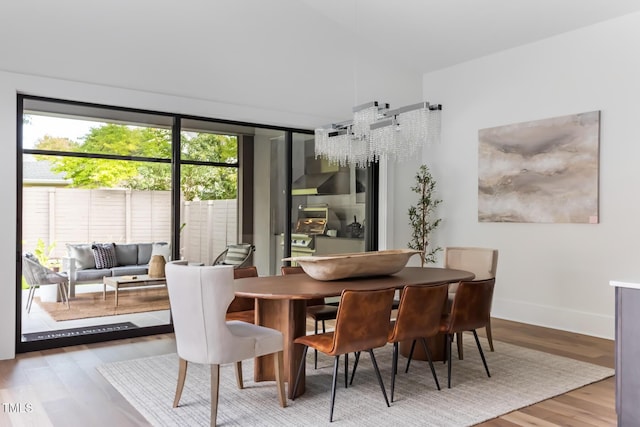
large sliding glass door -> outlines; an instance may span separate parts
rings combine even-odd
[[[180,258],[195,263],[210,265],[231,244],[242,243],[243,233],[239,219],[241,215],[239,211],[239,173],[238,162],[240,145],[254,132],[252,128],[240,126],[223,126],[217,123],[194,119],[182,119],[180,123],[180,186],[179,211],[180,223],[179,231],[180,251]],[[249,234],[247,243],[252,243],[252,238]],[[250,197],[250,193],[243,196]]]
[[[17,352],[172,331],[166,287],[156,282],[144,282],[152,255],[210,265],[229,244],[250,243],[256,248],[251,261],[261,275],[279,275],[284,256],[349,252],[373,249],[365,229],[377,226],[368,219],[373,206],[365,195],[377,187],[362,185],[371,176],[364,170],[327,164],[313,156],[313,132],[33,97],[19,95],[18,102],[24,121],[18,128],[18,181],[22,187],[18,197],[17,251],[40,265],[39,275],[49,277],[52,285],[39,282],[26,270],[30,264],[18,258],[17,309]],[[131,278],[139,287],[117,288],[114,277]],[[311,217],[317,226],[304,228],[303,224]],[[58,287],[56,280],[70,283]],[[303,238],[311,241],[304,249]],[[120,296],[115,303],[115,288]]]
[[[166,287],[146,285],[121,290],[117,305],[113,285],[106,286],[102,277],[120,278],[146,275],[151,255],[161,253],[171,257],[172,229],[172,136],[174,119],[166,115],[142,112],[131,112],[81,104],[63,103],[35,98],[21,98],[23,110],[22,140],[20,212],[20,252],[34,262],[21,262],[23,275],[19,291],[20,310],[18,347],[31,348],[53,340],[63,343],[98,334],[114,335],[126,331],[140,333],[137,329],[165,327],[169,330],[170,318]],[[65,281],[63,288],[49,283]]]
[[[368,217],[372,206],[367,206],[366,187],[368,170],[351,165],[343,166],[330,163],[324,159],[316,157],[313,135],[294,134],[292,149],[292,179],[291,192],[292,196],[291,215],[291,237],[292,245],[291,256],[324,255],[365,251],[367,238],[366,228],[372,225]]]
[[[314,135],[309,133],[290,132],[256,137],[256,159],[269,159],[255,164],[256,182],[255,198],[256,202],[256,230],[256,241],[260,240],[265,242],[262,246],[269,247],[269,252],[256,260],[260,272],[273,275],[280,274],[280,266],[289,262],[282,262],[283,258],[355,252],[377,249],[377,165],[361,168],[334,165],[316,157],[314,151]],[[269,181],[269,192],[259,190],[260,184]]]

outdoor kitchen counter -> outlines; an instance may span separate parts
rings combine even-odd
[[[314,255],[325,255],[345,253],[354,253],[365,252],[364,238],[331,237],[324,236],[317,236],[315,239],[315,247],[316,251]]]

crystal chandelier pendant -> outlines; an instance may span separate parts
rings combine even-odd
[[[441,105],[424,102],[399,108],[394,110],[389,110],[389,105],[373,102],[354,107],[353,121],[336,124],[315,130],[315,155],[342,166],[351,164],[362,167],[382,159],[401,162],[413,157],[418,149],[440,140],[441,128]]]

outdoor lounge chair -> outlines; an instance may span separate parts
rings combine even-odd
[[[230,265],[236,268],[243,267],[248,264],[255,249],[254,245],[247,243],[241,243],[239,244],[234,244],[228,245],[226,249],[214,260],[213,265]]]
[[[36,288],[46,285],[57,285],[62,298],[62,302],[66,302],[67,308],[70,308],[68,294],[68,276],[58,273],[42,265],[35,259],[25,255],[22,258],[23,264],[23,273],[29,288],[27,303],[26,308],[28,313],[30,312]]]

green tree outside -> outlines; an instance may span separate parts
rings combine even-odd
[[[168,164],[158,163],[64,157],[37,156],[39,160],[45,159],[51,162],[53,171],[64,174],[71,182],[71,187],[86,188],[128,188],[138,190],[171,190],[171,172]],[[99,127],[92,128],[80,144],[65,138],[56,138],[47,135],[35,144],[38,149],[144,157],[171,158],[171,135],[169,130],[150,128],[141,128],[112,124],[107,124]],[[219,167],[182,165],[181,189],[186,200],[232,199],[237,197],[237,169],[232,167]],[[200,133],[182,133],[181,138],[181,155],[183,160],[191,160],[229,163],[237,163],[237,140],[235,136]]]

